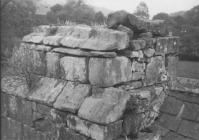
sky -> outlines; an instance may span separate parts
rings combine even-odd
[[[133,13],[135,10],[138,4],[142,1],[144,1],[147,5],[149,9],[149,13],[151,17],[152,16],[156,14],[161,12],[172,13],[180,11],[188,10],[197,5],[199,5],[199,0],[86,0],[87,3],[93,5],[93,6],[102,7],[115,11],[118,10],[125,10],[131,13]],[[66,0],[42,0],[49,4],[53,4],[58,3],[62,4],[65,3]]]

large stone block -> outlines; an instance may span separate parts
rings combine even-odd
[[[130,96],[122,90],[121,89],[111,88],[102,89],[98,88],[94,88],[93,91],[92,91],[94,95],[85,99],[79,110],[78,115],[79,116],[90,121],[103,124],[108,124],[116,121],[120,119],[122,116],[126,108],[127,101],[129,100]]]
[[[176,53],[178,52],[179,40],[179,38],[177,37],[161,37],[157,38],[157,43],[155,48],[156,50],[156,54],[163,54]]]
[[[105,87],[114,85],[122,82],[126,82],[131,80],[132,79],[131,64],[130,60],[128,58],[124,57],[118,57],[110,59],[100,58],[91,58],[89,62],[89,80],[92,85],[95,85]]]
[[[115,138],[116,138],[122,134],[122,122],[121,120],[104,126],[105,125],[100,125],[87,121],[81,119],[75,116],[73,116],[69,115],[67,118],[67,124],[69,128],[74,130],[82,134],[92,138],[92,139],[99,140],[111,140]]]
[[[165,60],[165,63],[167,71],[172,80],[176,80],[175,79],[177,75],[177,70],[178,60],[178,56],[167,56]]]
[[[147,65],[146,70],[146,81],[145,81],[147,85],[152,85],[152,84],[161,82],[163,80],[164,76],[166,76],[165,66],[164,64],[164,60],[161,56],[158,56],[151,58],[151,62]]]
[[[1,92],[1,118],[2,116],[6,117],[8,113],[8,109],[9,101],[8,103],[9,99],[8,101],[8,95],[5,93]]]
[[[102,28],[93,28],[86,26],[69,26],[66,32],[67,33],[60,42],[63,46],[74,48],[88,49],[91,50],[119,50],[124,49],[128,46],[129,42],[129,38],[127,33],[113,30]]]
[[[76,85],[75,83],[69,82],[68,82],[54,104],[54,107],[59,109],[71,112],[76,113],[80,107],[86,97],[89,96],[91,87],[88,85],[84,84],[80,84]]]
[[[47,76],[49,77],[60,78],[60,57],[61,57],[59,53],[55,53],[50,52],[46,53],[47,68]]]
[[[183,102],[172,97],[168,96],[165,100],[165,101],[161,108],[161,111],[167,113],[175,115],[177,115],[180,111],[181,110],[183,109],[184,111],[184,107],[185,107]]]
[[[81,57],[73,57],[67,56],[65,57],[64,57],[60,59],[60,63],[62,71],[61,73],[61,77],[67,80],[74,81],[79,81],[85,83],[88,81],[88,77],[87,77],[88,75],[87,64],[88,66],[87,62],[87,58]]]
[[[42,103],[52,105],[56,99],[59,94],[60,94],[66,83],[62,81],[57,80],[52,78],[41,78],[36,85],[31,91],[29,94],[31,94],[27,97],[31,100],[34,100]]]
[[[199,130],[199,123],[195,123],[190,121],[183,120],[179,128],[178,133],[179,133],[185,136],[195,139],[199,139],[199,132],[198,134]]]

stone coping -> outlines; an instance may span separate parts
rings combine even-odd
[[[199,80],[197,79],[188,78],[182,77],[177,77],[175,81],[172,82],[171,90],[175,90],[184,92],[188,92],[192,93],[199,94]]]

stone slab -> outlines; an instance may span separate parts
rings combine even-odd
[[[120,89],[112,88],[100,89],[102,88],[96,88],[92,90],[92,92],[94,95],[85,99],[79,110],[78,115],[80,117],[90,121],[102,124],[108,124],[116,121],[120,119],[122,116],[126,108],[126,105],[130,97],[126,92]]]
[[[179,133],[185,136],[195,139],[199,139],[199,132],[198,134],[199,130],[199,123],[195,123],[190,121],[183,120],[179,128],[178,133]]]
[[[53,103],[56,99],[59,94],[60,94],[66,83],[62,81],[57,80],[52,78],[41,78],[36,85],[31,91],[30,95],[27,97],[31,100],[34,100],[42,103],[52,105]]]
[[[128,58],[124,57],[118,57],[110,59],[100,58],[91,58],[89,61],[89,80],[92,85],[95,85],[105,87],[111,86],[122,82],[126,82],[131,80],[132,79],[131,64],[130,60]]]
[[[83,120],[75,116],[70,115],[68,116],[67,117],[67,124],[69,128],[74,130],[82,134],[92,138],[92,139],[99,140],[111,140],[118,137],[118,136],[122,134],[122,122],[121,120],[105,126],[96,124],[88,121]]]
[[[70,34],[65,35],[63,39],[60,41],[61,45],[72,48],[78,48],[85,49],[102,51],[103,50],[119,50],[124,49],[128,46],[129,40],[128,34],[124,32],[117,31],[103,28],[94,28],[87,26],[71,26],[68,30],[67,32],[70,32]]]
[[[162,81],[163,76],[167,76],[164,74],[166,74],[164,62],[164,59],[160,56],[155,56],[157,57],[153,57],[152,56],[151,61],[146,67],[146,81],[145,81],[147,85],[151,85],[155,83],[158,83]]]
[[[87,63],[87,58],[81,57],[75,57],[65,56],[60,59],[61,71],[62,69],[61,73],[61,77],[66,80],[74,81],[78,81],[86,83],[88,81],[88,77],[86,76],[88,76]]]
[[[108,52],[92,51],[85,51],[80,49],[76,49],[62,48],[55,48],[51,51],[55,52],[59,52],[60,53],[72,55],[79,56],[94,57],[105,57],[110,58],[115,57],[118,55],[114,52]]]
[[[171,89],[174,90],[186,92],[190,92],[192,93],[199,94],[199,80],[190,78],[180,77],[176,77],[178,78],[174,81],[172,83]]]
[[[76,113],[80,107],[86,97],[90,95],[90,91],[91,87],[89,85],[83,84],[77,84],[70,82],[68,82],[54,104],[54,107],[59,109],[61,110],[68,111],[74,113]]]

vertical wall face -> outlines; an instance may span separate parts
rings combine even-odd
[[[129,136],[133,137],[138,136],[139,132],[152,124],[154,120],[158,115],[160,107],[164,100],[166,92],[165,90],[171,79],[175,79],[175,69],[174,64],[177,59],[178,41],[178,37],[142,38],[135,40],[130,40],[127,33],[103,28],[95,28],[87,26],[59,26],[55,27],[45,26],[40,26],[38,30],[24,37],[19,53],[23,50],[25,50],[24,56],[21,60],[30,71],[33,76],[32,85],[30,89],[25,82],[27,80],[16,76],[7,76],[2,79],[2,98],[3,121],[6,129],[3,138],[7,140],[9,136],[6,132],[11,129],[13,132],[12,138],[19,138],[26,139],[26,137],[31,137],[35,139],[67,139],[75,140],[80,139],[113,140],[125,136]],[[5,125],[11,123],[15,127],[10,128],[10,125]],[[56,30],[55,34],[50,34],[52,30]]]

